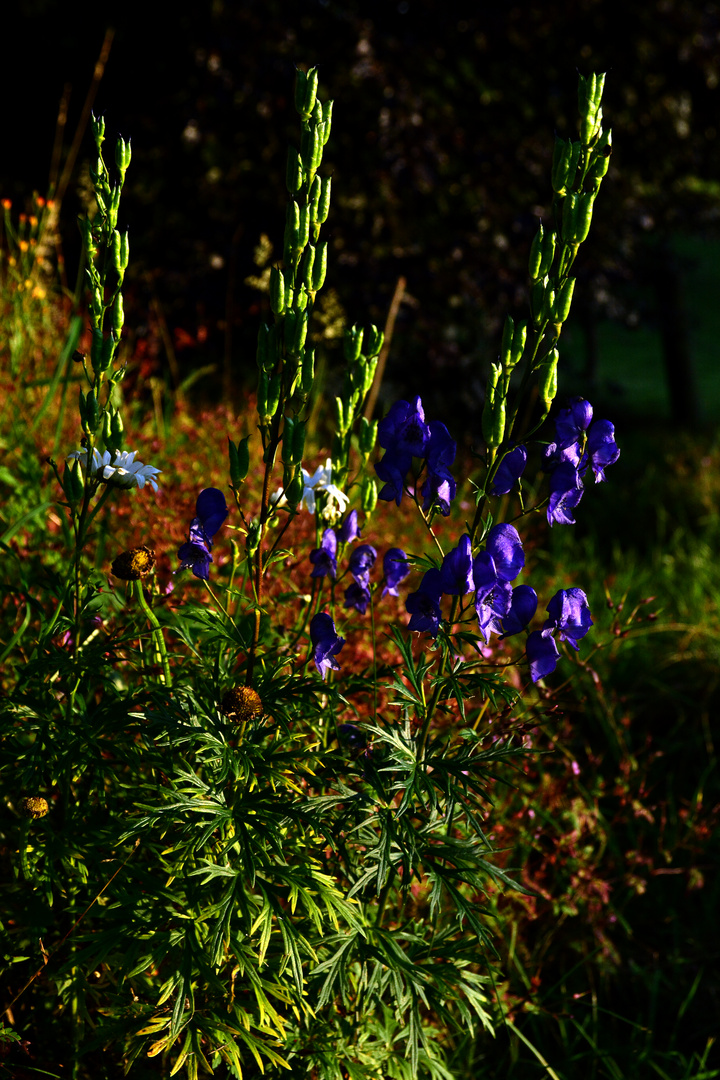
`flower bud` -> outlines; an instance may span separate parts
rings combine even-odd
[[[46,799],[40,796],[30,796],[22,799],[19,804],[19,808],[24,817],[36,820],[43,818],[49,813],[49,805]]]
[[[155,564],[156,557],[153,549],[145,546],[125,551],[115,558],[111,567],[111,571],[114,576],[125,581],[135,581],[141,579],[151,572]]]

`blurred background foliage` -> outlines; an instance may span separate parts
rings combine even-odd
[[[322,83],[335,100],[336,121],[327,155],[334,180],[328,308],[317,332],[333,347],[340,319],[383,323],[399,277],[407,280],[381,403],[401,394],[431,387],[471,421],[481,403],[485,368],[496,352],[504,313],[525,314],[526,256],[538,220],[550,212],[549,166],[554,134],[574,135],[576,72],[608,71],[605,118],[614,130],[614,155],[590,239],[577,264],[579,285],[565,345],[566,391],[581,387],[620,410],[688,424],[720,416],[720,382],[702,329],[686,302],[718,256],[720,13],[717,3],[669,0],[627,5],[622,15],[598,0],[553,0],[545,4],[484,5],[474,17],[458,18],[437,0],[381,4],[314,0],[298,5],[271,0],[155,7],[166,16],[149,27],[142,4],[130,1],[112,11],[114,36],[105,38],[102,78],[94,88],[94,109],[107,115],[109,130],[132,136],[134,157],[125,199],[133,246],[127,305],[133,352],[142,369],[178,382],[192,369],[213,367],[201,383],[208,397],[252,386],[258,315],[266,308],[262,272],[282,242],[277,208],[284,202],[285,145],[293,123],[291,95],[294,64],[319,64]],[[60,0],[24,0],[16,9],[24,49],[7,51],[2,75],[7,93],[20,87],[22,106],[6,119],[6,145],[23,151],[4,155],[0,176],[1,194],[16,198],[54,186],[65,200],[60,237],[71,289],[80,248],[71,223],[87,197],[88,141],[75,145],[93,69],[111,17],[96,5],[73,4],[72,18]],[[631,349],[638,365],[617,360]]]

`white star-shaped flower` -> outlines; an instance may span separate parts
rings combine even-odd
[[[157,492],[158,488],[155,477],[162,470],[135,460],[136,452],[117,451],[114,456],[106,449],[102,455],[94,448],[90,475],[99,477],[103,480],[123,489],[143,488],[147,481]],[[76,459],[87,475],[88,470],[87,461],[87,450],[73,451],[68,455],[66,460]]]
[[[316,492],[325,492],[328,496],[327,504],[323,512],[323,517],[327,520],[335,520],[342,515],[349,504],[349,498],[335,485],[331,483],[332,475],[332,463],[331,458],[327,458],[324,466],[319,466],[311,476],[304,468],[302,469],[303,481],[303,493],[300,506],[304,503],[310,513],[315,513],[316,507]]]

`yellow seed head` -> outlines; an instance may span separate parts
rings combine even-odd
[[[245,723],[263,714],[263,707],[261,699],[257,692],[252,688],[247,686],[240,686],[232,689],[225,693],[221,701],[220,710],[230,720],[240,723]]]
[[[153,549],[145,546],[139,548],[131,549],[120,554],[112,563],[112,571],[113,575],[123,580],[130,581],[138,580],[145,576],[152,570],[155,563],[155,553]]]

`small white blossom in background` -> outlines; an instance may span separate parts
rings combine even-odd
[[[93,449],[92,467],[90,471],[90,476],[99,476],[103,480],[123,489],[142,488],[149,482],[156,492],[158,488],[155,478],[162,470],[150,465],[145,465],[140,461],[135,461],[136,452],[117,451],[113,457],[107,449],[101,455],[97,449]],[[87,476],[87,450],[72,451],[65,460],[77,459]]]
[[[328,496],[326,504],[321,515],[323,519],[333,524],[343,515],[349,504],[349,498],[335,485],[331,483],[332,473],[332,465],[331,458],[327,458],[324,466],[319,466],[311,476],[304,468],[302,469],[303,485],[303,493],[299,505],[300,510],[304,503],[309,513],[315,514],[316,509],[316,493],[324,493]],[[284,505],[286,501],[282,488],[278,490],[271,498],[271,502],[276,505]]]

